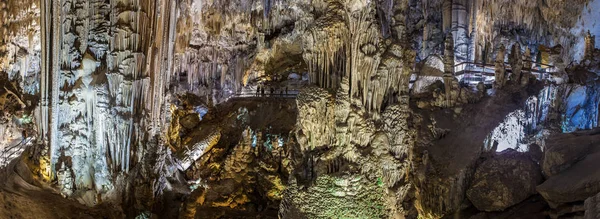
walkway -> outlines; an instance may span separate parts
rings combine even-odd
[[[255,88],[246,88],[248,89],[244,89],[240,92],[233,95],[232,98],[245,98],[252,97],[273,98],[296,98],[300,91],[301,90],[295,89],[288,89],[287,94],[285,90],[284,89],[282,93],[281,90],[276,90],[271,94],[270,90],[265,90],[264,94],[261,94],[257,93]]]
[[[475,85],[482,81],[487,85],[491,85],[495,80],[495,64],[493,63],[484,64],[484,63],[467,62],[463,62],[455,65],[456,70],[455,75],[461,82],[471,85]],[[548,80],[552,72],[546,71],[555,67],[547,64],[531,62],[533,66],[539,66],[539,68],[523,68],[522,71],[525,72],[530,72],[535,75],[538,80]],[[512,69],[509,63],[505,63],[506,73],[512,73]]]
[[[476,85],[480,82],[484,82],[485,85],[491,86],[495,80],[495,63],[487,64],[472,62],[462,62],[455,65],[455,72],[454,76],[462,83],[469,85]],[[300,91],[298,88],[285,90],[277,89],[271,94],[270,88],[268,86],[263,94],[257,93],[256,91],[256,87],[250,87],[246,88],[243,88],[242,91],[231,96],[227,99],[234,98],[296,98]],[[547,70],[554,68],[554,66],[541,63],[531,62],[533,66],[539,66],[536,68],[523,68],[522,72],[529,72],[536,76],[537,80],[545,80],[549,79],[552,72]],[[418,77],[418,72],[413,72],[409,81],[411,89]],[[506,73],[512,73],[512,69],[509,62],[505,64]]]

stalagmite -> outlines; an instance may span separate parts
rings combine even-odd
[[[485,160],[501,160],[499,149],[516,149],[510,153],[542,164],[549,150],[548,137],[599,127],[600,87],[598,81],[600,62],[596,56],[593,22],[600,1],[582,0],[507,1],[443,0],[406,1],[384,0],[285,0],[0,0],[0,167],[5,167],[6,183],[0,183],[0,191],[24,190],[18,194],[0,195],[0,201],[16,204],[0,210],[0,217],[37,218],[17,203],[31,203],[31,211],[47,210],[43,203],[57,204],[56,211],[46,217],[71,217],[75,211],[92,218],[197,218],[275,215],[286,218],[484,218],[531,211],[527,217],[546,217],[560,210],[534,192],[519,194],[527,197],[492,209],[477,200],[507,200],[494,197],[513,195],[497,190],[518,191],[512,184],[523,170],[506,168],[519,174],[498,174],[498,183],[474,175]],[[587,162],[598,156],[592,147],[571,163]],[[531,52],[539,52],[543,63],[532,69]],[[45,195],[48,186],[68,199]],[[581,205],[581,197],[560,206]],[[473,190],[475,178],[486,185]],[[543,180],[555,181],[558,172]],[[531,191],[542,181],[528,184]],[[544,81],[534,81],[534,75],[541,75]],[[584,47],[584,59],[576,58]],[[73,200],[88,206],[70,204]]]
[[[454,41],[451,33],[448,33],[446,37],[445,43],[444,66],[444,73],[443,75],[445,91],[445,102],[446,107],[453,107],[452,93],[454,76],[454,47],[453,43]]]
[[[590,31],[588,30],[586,35],[584,44],[585,42],[584,58],[587,59],[592,59],[595,48],[595,36],[591,35]]]
[[[504,59],[505,57],[505,46],[502,44],[498,50],[497,52],[495,64],[495,87],[501,89],[506,83],[507,78],[506,77],[506,72]]]
[[[526,86],[529,82],[530,78],[531,78],[532,74],[531,75],[532,68],[531,51],[529,47],[526,47],[525,53],[523,55],[523,70],[521,77],[521,82],[520,82],[522,86]]]
[[[516,84],[519,84],[521,81],[521,77],[522,77],[521,73],[523,68],[523,58],[521,52],[521,47],[519,43],[515,43],[511,48],[511,52],[509,55],[509,63],[511,66],[512,73],[511,77],[513,78],[510,80]]]

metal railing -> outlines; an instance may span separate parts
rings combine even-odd
[[[495,77],[495,63],[486,63],[466,62],[462,62],[455,65],[455,69],[460,69],[455,72],[455,77],[459,77],[462,83],[466,83],[470,84],[473,82],[479,83],[480,82],[484,82],[484,84],[489,84],[493,83],[494,79],[489,80],[485,80],[486,76],[489,77]],[[537,80],[544,80],[549,78],[549,75],[551,72],[547,70],[555,67],[548,64],[532,62],[532,66],[538,66],[536,67],[528,67],[530,68],[523,67],[522,71],[529,72],[536,76]],[[509,63],[505,62],[505,68],[507,73],[512,73],[512,69]]]
[[[237,93],[232,96],[232,98],[249,98],[253,97],[262,98],[296,98],[300,90],[294,89],[290,89],[286,91],[279,90],[275,90],[272,94],[269,90],[265,90],[264,94],[261,92],[257,92],[256,89],[248,89]]]

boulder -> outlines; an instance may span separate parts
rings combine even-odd
[[[584,205],[585,209],[585,213],[584,218],[587,219],[595,219],[600,218],[600,193],[594,196],[587,198]]]
[[[542,163],[542,170],[547,177],[553,176],[567,169],[577,162],[583,159],[600,145],[596,142],[600,142],[600,129],[596,130],[576,132],[572,133],[555,135],[547,140]]]
[[[597,169],[600,164],[600,153],[594,153],[586,156],[583,160],[576,163],[566,170],[559,173],[549,178],[542,184],[537,187],[537,191],[553,206],[564,203],[568,203],[578,201],[583,201],[589,197],[594,195],[600,192],[600,171]]]
[[[540,167],[525,154],[518,152],[512,149],[507,149],[496,156],[485,161],[477,167],[473,181],[467,192],[467,196],[476,208],[482,211],[501,211],[521,202],[536,193],[535,187],[543,180]]]
[[[529,157],[534,161],[539,163],[542,159],[543,157],[543,153],[540,146],[539,145],[534,143],[535,144],[532,144],[528,145],[527,153],[531,156]]]

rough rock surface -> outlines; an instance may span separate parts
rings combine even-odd
[[[600,171],[597,171],[596,167],[600,165],[600,153],[595,153],[586,156],[584,159],[574,164],[568,169],[549,178],[543,183],[537,187],[537,191],[548,201],[553,204],[568,203],[570,202],[581,201],[600,192]]]
[[[533,87],[524,91],[520,90],[511,85],[507,85],[504,90],[498,91],[492,96],[486,96],[478,103],[465,105],[458,111],[452,109],[430,112],[426,110],[417,111],[420,115],[413,116],[413,121],[415,128],[418,132],[414,150],[410,153],[411,159],[412,174],[410,178],[416,190],[416,201],[415,206],[421,215],[433,218],[438,218],[461,209],[469,183],[475,171],[476,164],[483,152],[483,147],[482,143],[487,137],[505,118],[511,112],[522,107],[527,97],[535,93],[539,92],[539,88]]]
[[[510,149],[497,154],[496,156],[485,161],[477,167],[473,180],[466,194],[470,201],[481,211],[501,211],[522,201],[536,193],[535,187],[543,180],[539,166],[534,162],[525,154]]]
[[[29,172],[56,187],[62,195],[89,205],[112,203],[123,206],[127,218],[157,217],[172,218],[184,198],[186,217],[253,217],[264,209],[271,217],[281,205],[280,215],[319,217],[418,217],[441,218],[466,208],[465,195],[483,151],[482,145],[491,130],[507,128],[517,132],[516,144],[526,138],[545,138],[532,135],[529,130],[539,130],[535,125],[497,126],[507,115],[523,105],[534,89],[518,86],[519,92],[486,90],[483,82],[476,88],[463,86],[454,63],[497,59],[497,67],[504,67],[505,56],[496,54],[500,44],[512,49],[510,62],[515,78],[510,78],[508,69],[497,69],[503,89],[513,89],[520,71],[529,85],[528,59],[521,63],[519,54],[526,48],[532,54],[553,50],[542,61],[552,62],[561,73],[583,28],[573,26],[585,15],[596,11],[599,0],[476,1],[470,0],[178,0],[2,0],[0,7],[0,148],[30,139],[33,152],[22,154],[30,159]],[[555,92],[558,101],[563,94],[572,95],[563,120],[547,120],[566,132],[598,126],[599,86],[581,83],[580,87],[570,87]],[[574,146],[575,151],[548,151],[551,172],[559,174],[587,151]],[[569,81],[590,82],[597,79],[598,53],[589,35],[586,39],[585,73]],[[526,102],[533,105],[514,118],[534,121],[548,115],[541,102]],[[248,98],[257,87],[279,90],[279,96]],[[202,104],[180,104],[178,97],[184,94],[202,100]],[[422,93],[416,114],[411,108],[413,95]],[[264,103],[273,107],[260,114],[252,103]],[[298,111],[273,102],[298,103]],[[205,116],[206,112],[223,106],[232,108]],[[20,154],[19,150],[3,157],[4,163]],[[410,92],[409,86],[413,74],[420,75]],[[437,83],[442,70],[446,87]],[[414,68],[414,62],[425,62],[425,68]],[[289,84],[296,86],[291,95],[286,95]],[[209,208],[229,215],[210,214]],[[322,197],[330,206],[318,206]],[[249,99],[241,105],[238,98]],[[575,158],[562,158],[555,153]]]
[[[406,205],[410,188],[404,173],[409,167],[407,158],[414,133],[407,128],[407,120],[411,110],[400,105],[390,106],[381,116],[387,120],[380,128],[376,124],[382,122],[368,118],[366,110],[358,100],[352,101],[348,96],[348,80],[344,77],[335,96],[329,94],[325,89],[315,88],[306,89],[298,96],[297,103],[299,111],[297,136],[301,156],[295,169],[295,173],[290,179],[280,209],[280,216],[285,218],[312,217],[395,217],[412,214],[410,204]],[[323,200],[328,205],[312,202],[316,200]],[[370,206],[362,206],[363,200],[368,200]],[[327,121],[326,117],[334,117]]]
[[[586,199],[584,204],[585,210],[585,214],[584,219],[593,219],[600,218],[600,193]]]
[[[553,136],[546,140],[546,147],[544,151],[542,167],[544,173],[547,177],[551,177],[564,171],[579,161],[584,159],[588,155],[600,149],[599,141],[600,143],[600,129],[589,131],[583,131],[565,134],[558,134]]]

